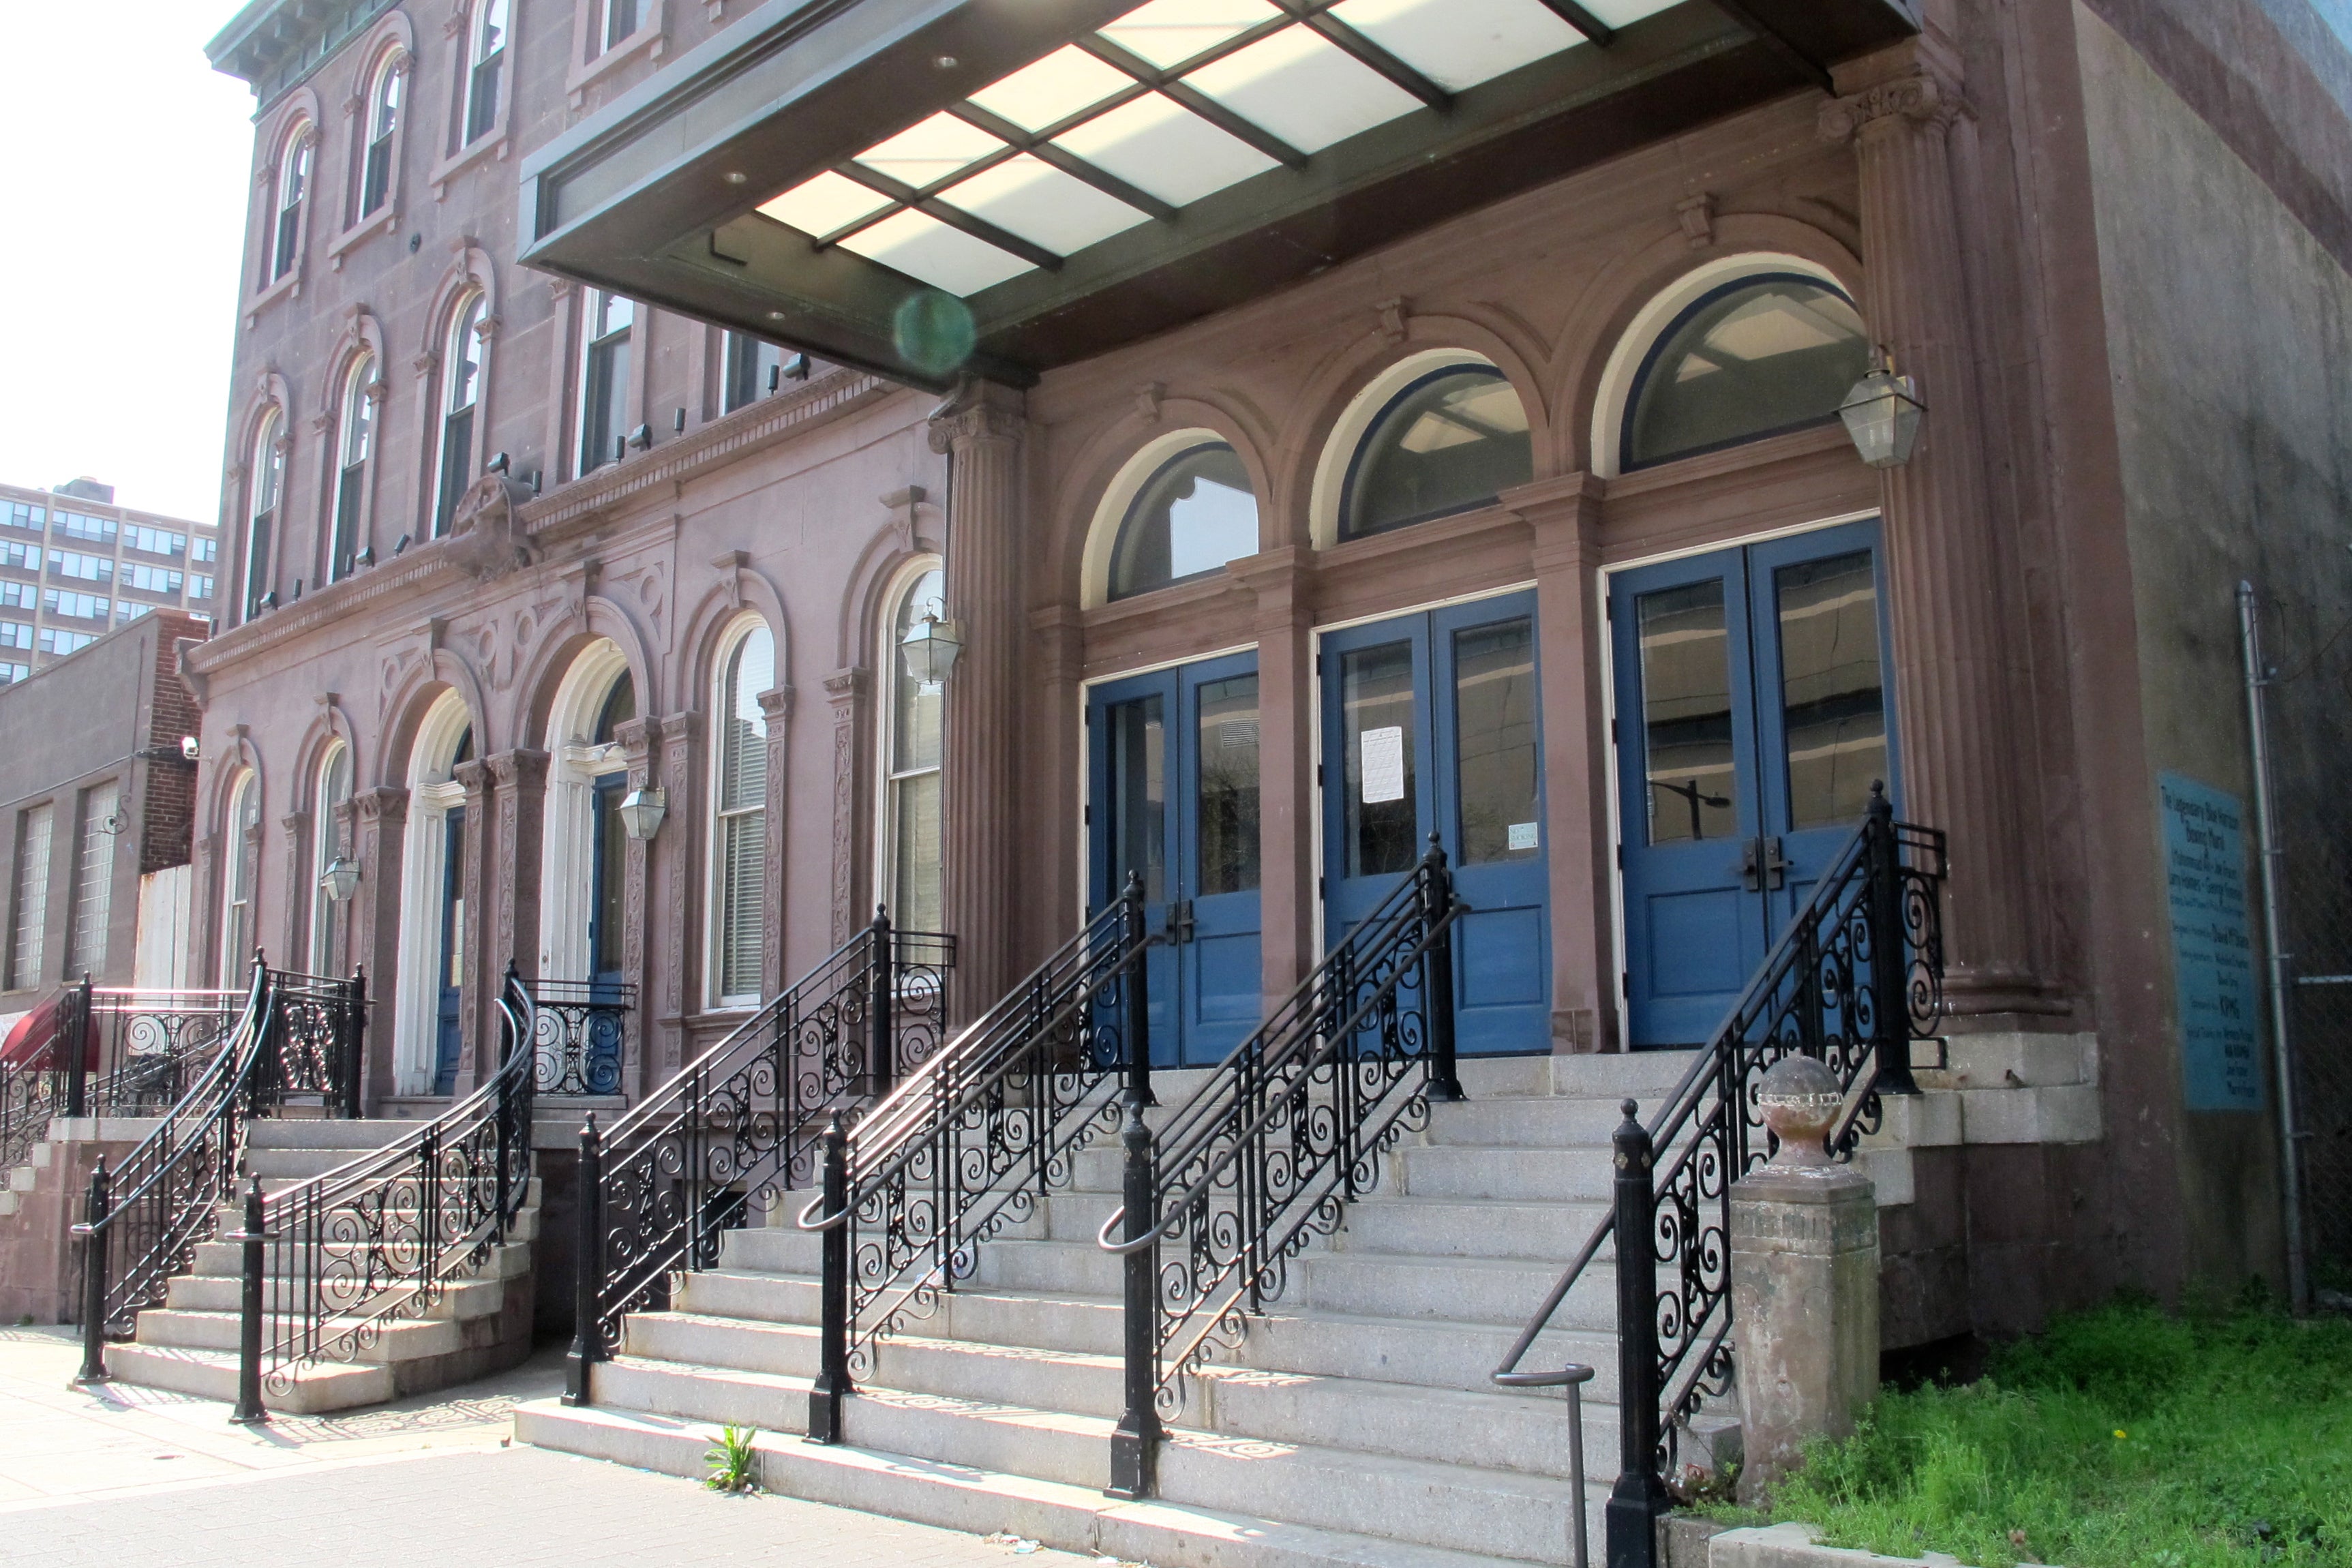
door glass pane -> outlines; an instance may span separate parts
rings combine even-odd
[[[596,939],[592,968],[597,975],[616,973],[624,968],[622,943],[625,849],[625,836],[619,810],[624,786],[599,786],[596,824],[599,838],[595,866]]]
[[[1345,654],[1342,668],[1345,876],[1400,874],[1412,865],[1418,854],[1412,645],[1402,641]]]
[[[1255,673],[1202,686],[1199,691],[1198,897],[1257,889],[1260,885],[1259,805],[1260,801],[1258,682]]]
[[[1470,865],[1529,858],[1538,853],[1536,676],[1532,626],[1525,618],[1457,632],[1454,641],[1461,863]]]
[[[1724,581],[1711,580],[1641,595],[1637,601],[1649,843],[1655,844],[1729,837],[1738,832],[1738,805]]]
[[[1782,669],[1782,694],[1791,831],[1857,821],[1865,811],[1871,783],[1886,778],[1885,721],[1875,587],[1871,553],[1866,551],[1778,569],[1775,582]]]
[[[1162,700],[1155,696],[1111,706],[1105,710],[1108,752],[1108,844],[1111,855],[1111,896],[1116,897],[1130,872],[1141,872],[1147,900],[1157,902],[1166,898],[1166,732]]]
[[[453,988],[462,986],[466,929],[466,901],[461,892],[466,826],[463,811],[452,811],[447,815],[445,842],[445,987]]]

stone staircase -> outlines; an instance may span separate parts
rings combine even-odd
[[[1690,1058],[1675,1054],[1467,1061],[1461,1070],[1470,1101],[1433,1107],[1430,1126],[1385,1163],[1383,1190],[1349,1206],[1344,1229],[1292,1261],[1286,1292],[1220,1363],[1191,1376],[1159,1456],[1159,1498],[1128,1503],[1104,1497],[1121,1384],[1120,1266],[1095,1240],[1118,1202],[1118,1149],[1105,1138],[1076,1160],[1074,1181],[1020,1229],[980,1247],[978,1273],[906,1333],[882,1342],[844,1416],[844,1446],[801,1442],[818,1353],[819,1238],[792,1227],[799,1202],[779,1206],[768,1226],[730,1232],[718,1267],[686,1277],[669,1310],[630,1316],[619,1356],[592,1370],[590,1407],[538,1402],[518,1410],[517,1435],[535,1445],[693,1476],[719,1425],[756,1427],[764,1485],[802,1498],[1177,1568],[1297,1568],[1339,1564],[1465,1568],[1474,1562],[1571,1563],[1574,1513],[1563,1395],[1496,1389],[1488,1375],[1602,1214],[1611,1186],[1608,1140],[1627,1094],[1650,1106],[1676,1081]],[[1581,1360],[1599,1369],[1584,1406],[1590,1531],[1597,1552],[1616,1452],[1613,1270],[1597,1261],[1525,1364],[1532,1370]],[[1178,1104],[1194,1074],[1160,1077],[1160,1099]]]
[[[284,1392],[264,1390],[268,1407],[293,1414],[315,1414],[367,1405],[478,1378],[521,1362],[530,1352],[533,1307],[532,1245],[537,1236],[541,1184],[534,1178],[509,1237],[472,1277],[452,1283],[423,1316],[393,1320],[351,1361],[327,1360],[299,1369]],[[198,1245],[191,1271],[170,1280],[165,1307],[140,1312],[133,1342],[108,1347],[108,1370],[117,1379],[225,1401],[236,1397],[243,1251],[238,1243],[216,1240]],[[288,1119],[248,1122],[246,1168],[273,1192],[329,1172],[415,1130],[413,1121]],[[220,1230],[234,1233],[242,1225],[242,1211],[224,1208]],[[384,1217],[396,1222],[415,1212],[394,1210]]]

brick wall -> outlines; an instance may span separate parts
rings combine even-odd
[[[165,752],[176,752],[181,737],[200,734],[201,709],[178,670],[183,648],[205,639],[210,624],[188,616],[158,614],[151,686],[152,696],[145,745]],[[192,853],[195,769],[170,760],[152,763],[147,771],[144,816],[142,825],[140,870],[142,875],[189,862]]]

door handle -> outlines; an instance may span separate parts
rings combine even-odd
[[[1743,842],[1739,873],[1743,890],[1754,892],[1762,890],[1762,840],[1756,838],[1750,838]]]
[[[1168,910],[1166,927],[1168,941],[1171,946],[1181,946],[1194,940],[1195,924],[1192,904],[1190,900],[1171,902]]]
[[[1779,837],[1769,837],[1762,840],[1761,868],[1765,884],[1769,890],[1780,890],[1784,888],[1788,865],[1784,851],[1783,840]]]

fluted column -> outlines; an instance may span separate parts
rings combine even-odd
[[[460,1099],[471,1091],[484,1075],[483,1051],[488,1004],[483,985],[486,913],[489,907],[490,885],[486,841],[491,831],[489,770],[486,762],[478,759],[455,764],[451,775],[464,789],[465,825],[461,884],[464,905],[464,930],[460,932],[461,1049],[452,1093]]]
[[[1858,89],[1822,107],[1822,134],[1857,144],[1865,281],[1863,304],[1874,337],[1916,382],[1928,410],[1919,447],[1908,464],[1881,471],[1905,816],[1949,831],[1952,870],[1946,907],[1948,997],[1958,1014],[2002,1013],[2046,1007],[2034,976],[2019,818],[2022,797],[2006,652],[2020,634],[2006,605],[2000,542],[1990,508],[1972,329],[1948,138],[1962,104],[1955,71],[1931,42],[1921,40],[1858,63],[1839,83]]]
[[[946,686],[942,819],[943,900],[947,927],[959,940],[958,973],[951,992],[959,1013],[968,1018],[991,1005],[1014,978],[1018,826],[1014,814],[1022,721],[1020,697],[1022,468],[1026,422],[1022,394],[993,384],[974,382],[962,389],[932,417],[929,437],[933,450],[950,456],[945,572],[946,613],[963,626],[964,650]]]
[[[707,963],[711,932],[688,901],[698,863],[702,860],[707,820],[697,811],[696,763],[702,754],[702,714],[686,710],[659,720],[659,772],[656,782],[664,789],[668,815],[647,868],[658,894],[662,937],[655,945],[660,956],[657,983],[646,1009],[657,1026],[647,1038],[658,1042],[656,1084],[684,1065],[684,1016],[701,1011],[705,994],[701,974],[689,973],[688,956],[697,950],[691,932],[703,929],[702,951]]]
[[[784,984],[784,920],[788,878],[788,737],[795,691],[790,687],[777,687],[757,694],[765,721],[764,870],[761,901],[762,942],[760,988],[762,998],[775,994]]]
[[[493,986],[502,984],[506,964],[511,960],[524,978],[536,978],[540,950],[541,864],[550,753],[535,749],[517,749],[487,758],[497,794],[494,869],[495,936],[489,956]]]
[[[398,946],[406,819],[410,799],[406,789],[387,786],[359,791],[350,804],[353,814],[352,854],[361,876],[353,901],[345,962],[366,965],[371,997],[375,998],[366,1038],[368,1060],[364,1079],[365,1109],[370,1110],[394,1089]]]

